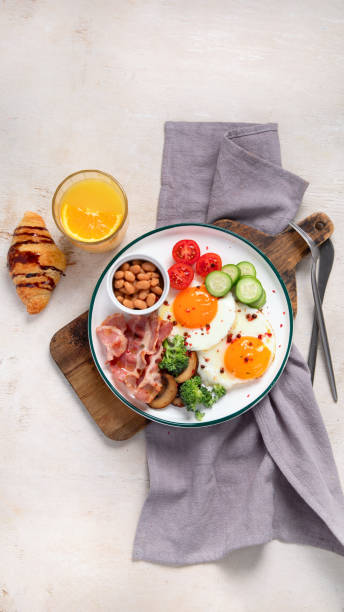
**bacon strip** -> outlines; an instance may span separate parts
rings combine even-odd
[[[162,343],[171,332],[173,327],[172,323],[160,320],[156,314],[145,316],[133,316],[126,321],[122,314],[117,313],[107,317],[103,323],[96,330],[99,338],[106,349],[107,359],[114,381],[118,384],[124,385],[137,399],[149,403],[162,388],[162,380],[158,365],[162,355],[163,349]]]
[[[99,339],[106,348],[107,354],[107,362],[111,362],[114,358],[119,357],[126,351],[127,347],[128,341],[124,333],[126,330],[126,322],[124,317],[121,313],[116,313],[111,315],[105,319],[101,326],[97,327],[96,331],[98,335]]]

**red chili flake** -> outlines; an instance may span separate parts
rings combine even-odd
[[[171,315],[169,315],[171,314],[167,315],[167,319],[170,320],[171,319]]]
[[[197,284],[196,288],[200,288],[202,286],[198,285]]]
[[[241,309],[238,309],[238,312],[241,312]]]
[[[272,292],[275,293],[277,292],[273,289]]]
[[[169,303],[166,299],[163,303],[165,305],[169,305]]]
[[[246,394],[248,395],[245,397],[249,398],[250,396],[250,394]]]
[[[253,344],[254,343],[250,342],[249,341],[248,346],[253,346]]]
[[[280,325],[280,328],[284,327],[283,326],[282,322]]]
[[[191,357],[191,353],[193,353],[191,351],[187,351],[188,358],[189,357]]]
[[[210,329],[210,324],[207,323],[205,326],[207,331],[208,330]]]
[[[203,369],[205,368],[205,365],[202,364],[200,367]]]
[[[284,315],[287,313],[283,312],[283,316]]]
[[[173,321],[173,326],[177,325],[177,321]]]
[[[201,335],[204,336],[204,332],[201,332]]]
[[[227,343],[231,343],[232,341],[233,334],[231,333],[230,332],[227,336]]]
[[[272,333],[268,332],[265,334],[269,337],[272,337]]]
[[[279,347],[277,348],[281,348],[281,344],[277,346]]]
[[[244,363],[245,361],[247,363],[249,360],[248,356],[247,358],[246,356],[244,359]]]
[[[186,308],[185,311],[185,312],[190,313],[191,311],[191,309],[190,308]]]
[[[263,334],[259,334],[258,336],[258,340],[259,338],[261,340],[263,336],[261,335]]]
[[[223,374],[225,370],[224,370],[223,366],[220,370],[220,373]]]
[[[236,338],[241,338],[241,334],[239,334],[241,333],[237,334]]]
[[[246,317],[248,321],[251,321],[256,319],[257,317],[257,315],[255,314],[248,313],[247,315],[246,313]]]
[[[168,431],[168,435],[170,435],[170,431]]]
[[[205,247],[207,251],[209,248],[208,246]]]
[[[209,362],[210,359],[209,358],[205,358],[205,361],[208,362]]]

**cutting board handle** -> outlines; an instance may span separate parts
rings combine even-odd
[[[252,242],[265,253],[266,253],[282,274],[285,271],[294,270],[297,264],[309,251],[309,247],[300,235],[291,227],[276,235],[271,235],[234,220],[224,219],[216,220],[216,225],[230,230],[246,238]],[[318,246],[324,242],[332,235],[334,228],[332,221],[324,212],[318,212],[310,215],[298,223],[311,237]]]

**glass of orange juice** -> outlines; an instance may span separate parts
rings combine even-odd
[[[75,244],[85,250],[95,252],[109,251],[119,245],[126,232],[128,221],[128,207],[127,198],[123,188],[115,178],[104,172],[97,170],[84,170],[73,173],[63,180],[57,188],[53,197],[52,206],[53,217],[59,229]]]

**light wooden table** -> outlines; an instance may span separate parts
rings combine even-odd
[[[95,167],[115,174],[125,186],[129,197],[131,221],[127,241],[154,227],[159,186],[164,120],[279,122],[284,167],[311,181],[299,217],[320,209],[328,213],[335,223],[336,260],[324,303],[341,401],[333,405],[322,360],[318,364],[315,389],[343,481],[344,475],[343,334],[343,122],[344,6],[337,0],[248,1],[220,0],[74,0],[2,0],[0,16],[1,122],[1,271],[0,418],[0,611],[5,612],[149,612],[204,612],[282,612],[286,611],[341,612],[344,604],[343,559],[325,551],[275,542],[266,546],[238,551],[219,563],[175,569],[131,561],[132,542],[138,518],[148,487],[144,434],[123,443],[113,443],[101,435],[51,361],[48,350],[50,337],[57,329],[87,308],[92,288],[111,254],[96,256],[72,249],[59,235],[52,222],[50,207],[54,188],[65,175],[80,168]],[[26,208],[42,213],[59,244],[68,250],[72,263],[45,311],[35,318],[28,318],[11,285],[5,267],[8,237]],[[310,335],[312,303],[307,260],[298,272],[299,308],[295,333],[296,342],[306,357]]]

